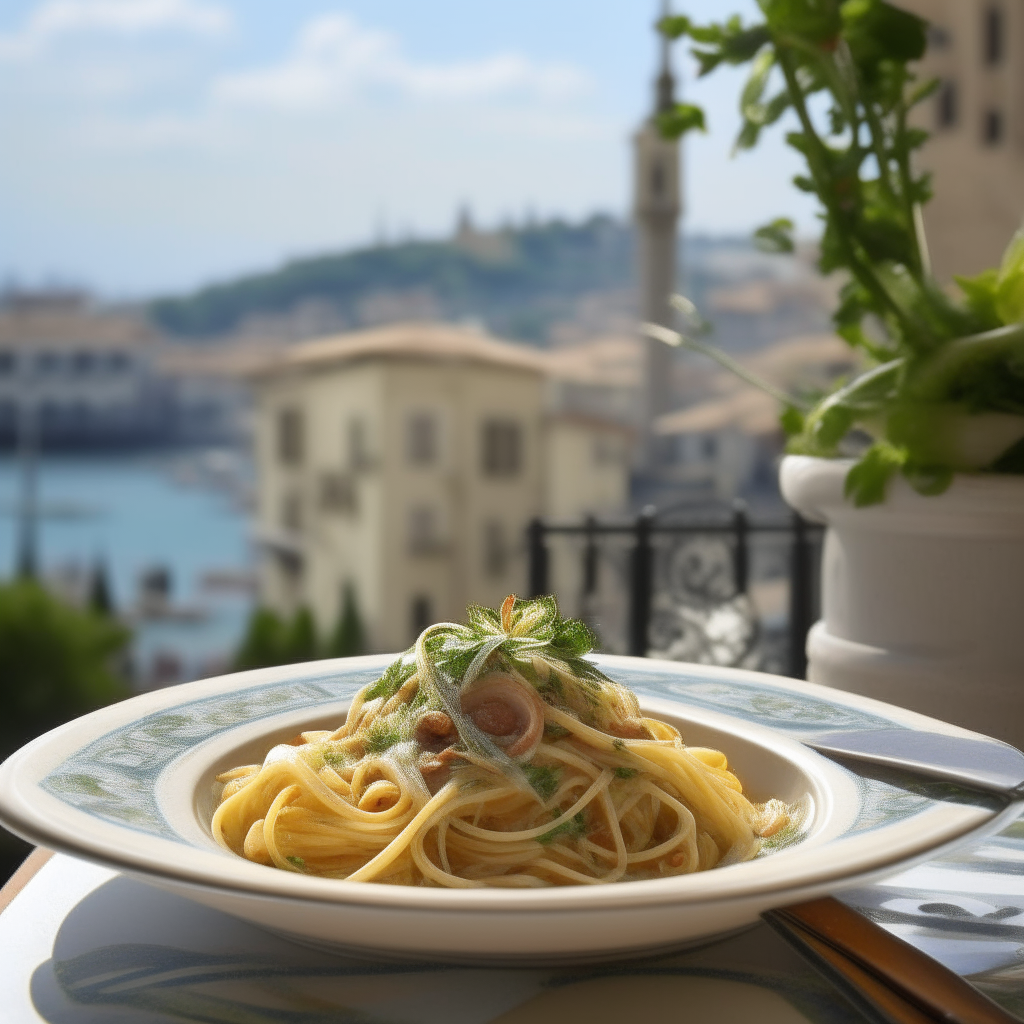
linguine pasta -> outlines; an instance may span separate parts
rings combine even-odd
[[[778,799],[759,806],[748,801],[721,751],[686,746],[673,726],[641,716],[635,695],[584,659],[594,641],[583,623],[561,618],[552,597],[520,602],[510,595],[499,612],[471,606],[467,625],[445,623],[428,627],[411,649],[354,698],[344,724],[336,731],[307,732],[271,750],[262,765],[241,766],[218,777],[224,789],[211,826],[220,845],[255,862],[291,871],[349,880],[450,887],[528,887],[601,883],[678,875],[754,858],[763,839],[790,823],[790,809]]]

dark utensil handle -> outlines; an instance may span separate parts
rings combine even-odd
[[[877,1019],[908,1024],[943,1021],[947,1024],[1016,1024],[1020,1022],[943,965],[831,897],[827,897],[767,912],[763,918],[819,967],[826,966],[834,981],[838,975],[853,1001],[873,1007]]]

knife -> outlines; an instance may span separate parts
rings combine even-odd
[[[904,770],[914,774],[955,783],[1004,797],[1012,801],[1024,799],[1024,753],[1012,746],[997,740],[894,728],[888,729],[832,732],[801,738],[802,743],[829,757],[860,761]]]
[[[829,980],[874,1024],[1016,1024],[1017,1019],[942,964],[835,899],[828,897],[763,913],[765,921]]]

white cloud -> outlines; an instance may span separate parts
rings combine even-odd
[[[339,13],[313,18],[300,31],[288,57],[272,66],[223,76],[214,83],[214,96],[219,102],[269,108],[310,110],[325,107],[371,89],[386,90],[417,99],[452,99],[518,96],[539,99],[565,99],[587,92],[591,84],[585,73],[568,64],[539,64],[517,54],[500,54],[479,60],[441,64],[416,63],[405,56],[398,39],[390,33],[361,26],[350,16]]]
[[[0,34],[0,58],[25,58],[34,56],[59,38],[84,34],[102,34],[120,36],[136,36],[172,31],[211,36],[225,32],[231,25],[231,14],[224,8],[192,0],[49,0],[31,13],[20,30],[6,35]]]

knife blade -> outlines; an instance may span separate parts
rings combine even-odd
[[[896,768],[927,777],[957,783],[1014,800],[1024,799],[1024,754],[1011,745],[993,739],[968,737],[907,729],[887,729],[832,732],[801,738],[802,743],[827,756],[856,760]]]

